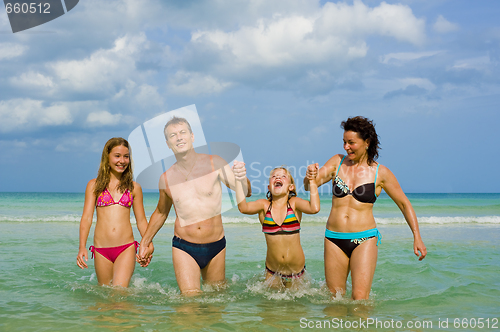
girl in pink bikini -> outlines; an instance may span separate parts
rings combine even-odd
[[[86,188],[84,208],[80,224],[79,249],[77,260],[77,264],[81,269],[88,268],[86,263],[88,256],[86,245],[87,240],[92,224],[94,207],[97,212],[97,219],[94,236],[94,245],[89,248],[95,261],[95,269],[99,285],[108,285],[128,287],[131,278],[135,268],[136,252],[138,244],[134,239],[132,226],[130,222],[130,208],[133,207],[138,230],[143,235],[148,225],[143,205],[143,196],[141,186],[133,181],[133,176],[131,168],[131,159],[128,142],[122,138],[111,138],[106,144],[103,150],[97,178],[90,180]],[[148,266],[154,250],[152,243],[148,249],[147,260],[140,262],[142,267]]]
[[[320,201],[315,179],[311,177],[310,182],[311,186],[310,201],[297,197],[294,179],[288,170],[284,167],[277,167],[271,171],[268,188],[267,199],[261,199],[251,202],[246,201],[240,178],[246,181],[244,163],[236,162],[233,169],[237,179],[236,190],[239,212],[246,214],[258,214],[262,227],[262,231],[265,235],[267,246],[267,252],[265,265],[266,281],[269,286],[277,288],[294,286],[294,281],[302,277],[305,271],[305,257],[300,241],[300,224],[302,213],[315,214],[319,212],[320,206]],[[308,167],[316,167],[314,164]]]

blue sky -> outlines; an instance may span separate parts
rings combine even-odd
[[[111,136],[127,137],[134,128],[162,113],[192,104],[196,106],[207,142],[233,142],[240,146],[251,177],[267,166],[288,165],[298,168],[312,162],[325,163],[332,155],[343,152],[340,122],[350,116],[362,115],[374,120],[381,142],[379,162],[392,169],[406,192],[498,192],[500,159],[496,133],[500,124],[500,3],[493,1],[424,0],[378,1],[249,0],[187,1],[85,0],[59,19],[13,35],[4,7],[0,12],[0,191],[42,191],[83,192],[87,181],[95,177],[103,145]]]

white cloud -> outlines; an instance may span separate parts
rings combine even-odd
[[[255,82],[265,80],[269,82],[284,76],[293,76],[294,80],[320,68],[331,73],[345,71],[347,65],[354,60],[366,57],[369,49],[367,36],[385,36],[416,45],[421,45],[425,40],[425,20],[416,18],[408,6],[383,3],[372,9],[357,0],[351,5],[343,2],[337,3],[328,2],[320,8],[316,2],[310,6],[316,10],[283,14],[276,14],[272,17],[260,18],[253,24],[242,25],[237,30],[201,29],[193,32],[189,49],[193,58],[185,61],[184,67],[171,82],[171,90],[189,91],[193,94],[196,83],[189,76],[203,77],[206,83],[211,81],[215,84],[210,90],[215,92],[230,86],[229,82],[238,82],[243,80]],[[201,87],[211,85],[200,83]]]
[[[14,140],[0,140],[0,147],[5,148],[24,149],[27,147],[27,143],[26,142],[16,139]]]
[[[390,36],[400,40],[416,44],[422,43],[425,38],[424,32],[425,22],[415,17],[409,7],[398,5],[391,5],[384,3],[375,8],[369,8],[360,1],[355,1],[353,7],[343,3],[336,4],[328,3],[314,15],[307,16],[295,15],[276,17],[271,20],[266,21],[262,19],[254,26],[245,26],[234,32],[226,32],[219,30],[206,30],[193,33],[191,43],[209,46],[221,52],[229,52],[233,61],[233,67],[261,66],[266,67],[279,67],[306,64],[322,63],[338,59],[347,60],[366,56],[368,48],[364,39],[368,35],[379,35]]]
[[[445,51],[428,51],[424,52],[410,52],[394,53],[390,53],[380,57],[380,62],[385,64],[406,62],[419,59],[425,57],[430,57],[438,54],[443,52]]]
[[[164,102],[162,97],[159,94],[157,90],[159,88],[146,84],[144,84],[140,86],[139,85],[137,93],[135,96],[135,99],[138,104],[146,107],[149,106],[163,106]]]
[[[434,90],[436,87],[436,85],[432,83],[429,79],[423,78],[409,77],[407,78],[399,79],[400,83],[401,82],[402,86],[407,87],[411,85],[412,85],[429,90]]]
[[[64,135],[63,139],[56,141],[47,141],[46,145],[51,148],[51,147],[55,146],[54,150],[58,152],[64,152],[73,151],[99,153],[102,151],[104,143],[99,138],[94,135],[91,135],[79,133],[70,133],[65,135]]]
[[[436,21],[433,26],[433,28],[436,32],[441,33],[447,33],[451,32],[456,31],[460,28],[457,24],[452,23],[447,20],[441,15],[439,15]]]
[[[124,85],[128,81],[129,77],[140,78],[141,75],[136,70],[135,64],[139,54],[148,48],[148,43],[145,35],[143,33],[136,35],[126,35],[115,40],[114,47],[110,49],[101,49],[93,53],[88,57],[82,60],[59,61],[49,65],[57,79],[61,89],[67,89],[82,92],[96,92],[111,93],[116,91],[116,86]]]
[[[66,105],[62,103],[55,103],[47,107],[43,106],[43,101],[27,99],[12,99],[5,101],[0,101],[0,117],[3,121],[0,121],[0,132],[4,133],[8,132],[23,131],[39,127],[65,125],[72,123],[73,119],[70,111]]]
[[[31,89],[32,88],[43,88],[50,89],[54,87],[55,85],[52,77],[44,75],[38,72],[31,71],[23,73],[17,77],[13,77],[9,80],[13,85],[18,87]]]
[[[418,45],[422,44],[425,39],[425,19],[418,19],[414,16],[410,7],[399,4],[394,5],[383,2],[378,6],[373,8],[368,8],[361,0],[355,0],[352,7],[343,2],[335,3],[326,3],[321,12],[317,22],[318,28],[318,32],[322,34],[345,36],[351,37],[356,36],[362,37],[370,35],[376,35],[389,36],[401,41],[409,42]]]
[[[0,43],[0,60],[5,60],[17,57],[23,55],[28,49],[28,47],[24,45],[11,43]]]
[[[96,127],[101,126],[107,126],[116,125],[120,123],[122,116],[122,114],[112,114],[107,111],[96,111],[98,112],[93,112],[89,113],[87,117],[86,122],[88,125]]]
[[[168,85],[168,91],[173,94],[177,94],[194,96],[201,94],[207,94],[218,93],[232,85],[231,83],[222,81],[212,76],[196,73],[182,72],[182,71],[176,73],[174,77],[170,81]]]
[[[480,71],[484,71],[488,70],[492,63],[489,56],[481,56],[479,57],[459,60],[455,62],[455,63],[451,68],[451,69],[458,70],[471,69],[475,69]]]

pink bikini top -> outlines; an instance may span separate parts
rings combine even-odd
[[[130,208],[132,205],[133,201],[133,197],[131,193],[128,189],[124,192],[122,196],[118,202],[115,202],[112,196],[106,187],[105,190],[99,195],[97,199],[96,206],[101,207],[118,204],[125,207]]]

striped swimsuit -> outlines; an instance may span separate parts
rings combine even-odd
[[[284,232],[286,233],[298,231],[300,230],[300,223],[296,217],[293,210],[287,201],[287,214],[281,226],[276,224],[276,223],[273,219],[271,214],[272,202],[271,202],[265,216],[265,219],[262,225],[262,232],[269,234],[280,233]]]

